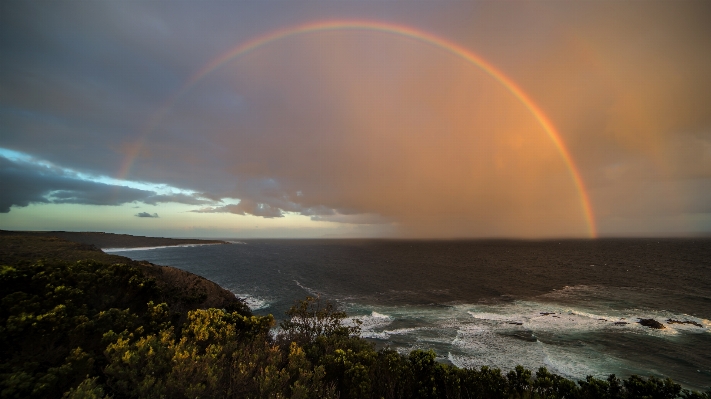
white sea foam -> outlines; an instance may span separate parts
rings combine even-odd
[[[373,318],[386,319],[391,319],[391,317],[387,315],[379,313],[375,311],[372,311],[371,315]]]
[[[361,331],[360,337],[363,338],[376,339],[381,340],[385,340],[389,338],[389,336],[386,332],[366,331]]]
[[[318,296],[322,293],[320,293],[313,289],[303,285],[298,281],[297,280],[293,280],[296,284],[298,286],[309,293],[310,294],[314,296]]]
[[[545,343],[539,340],[536,332],[523,326],[504,324],[463,324],[457,332],[457,336],[451,343],[453,349],[457,349],[457,354],[450,352],[448,358],[452,363],[460,367],[476,367],[487,366],[500,368],[505,372],[512,369],[519,364],[531,370],[544,366],[553,372],[572,378],[582,378],[587,375],[604,376],[606,372],[600,370],[609,370],[609,363],[618,361],[612,357],[604,355],[582,342],[573,347]]]
[[[390,343],[395,343],[393,348],[404,354],[419,348],[436,348],[454,364],[461,367],[479,367],[484,365],[501,368],[504,372],[520,364],[534,371],[543,366],[558,374],[577,379],[590,375],[603,378],[610,373],[636,369],[635,362],[615,357],[599,347],[599,343],[590,339],[590,333],[604,332],[608,334],[637,334],[668,338],[683,333],[697,333],[711,331],[711,326],[708,320],[661,310],[616,308],[606,304],[593,303],[583,306],[529,300],[477,305],[458,304],[446,309],[425,307],[398,307],[378,309],[382,313],[409,326],[391,329],[373,324],[363,330],[363,337],[387,340],[401,336]],[[645,318],[652,318],[666,325],[666,329],[658,330],[643,326],[637,322]],[[703,327],[690,324],[668,324],[667,319],[700,323]],[[595,289],[577,287],[572,290]]]
[[[385,339],[389,336],[385,332],[377,330],[390,324],[393,320],[393,318],[387,315],[373,311],[372,311],[370,315],[362,315],[350,317],[343,320],[343,324],[347,326],[355,326],[356,324],[355,320],[358,320],[361,331],[361,337],[366,338]]]
[[[235,293],[235,296],[244,300],[245,302],[252,311],[262,309],[268,308],[271,304],[265,299],[253,296],[246,294]]]
[[[494,321],[513,321],[512,317],[511,315],[501,314],[486,312],[478,312],[470,311],[466,313],[468,313],[473,317],[478,319]]]
[[[386,333],[388,336],[393,335],[400,335],[409,334],[414,332],[423,330],[425,328],[402,328],[398,329],[390,330],[385,330],[384,333]]]
[[[376,331],[369,330],[361,332],[361,337],[366,338],[374,338],[383,340],[387,340],[393,336],[400,335],[406,335],[416,333],[420,331],[426,330],[427,328],[418,328],[403,328],[390,330]],[[417,341],[433,341],[433,339],[430,339],[421,337],[417,337]],[[439,342],[439,339],[435,338],[434,342]]]
[[[568,378],[579,379],[584,376],[591,375],[599,378],[603,378],[610,374],[604,371],[609,370],[613,367],[622,363],[621,360],[607,354],[595,350],[579,351],[562,350],[556,346],[542,344],[541,348],[544,354],[543,365],[550,371]]]
[[[544,304],[530,301],[518,301],[502,305],[480,306],[474,306],[475,310],[470,310],[466,312],[474,319],[504,327],[520,325],[526,328],[536,331],[576,333],[600,330],[620,331],[622,330],[659,336],[672,335],[682,332],[687,333],[697,333],[709,331],[711,327],[705,319],[661,310],[619,309],[586,309],[557,305],[548,303]],[[665,324],[666,328],[658,330],[639,325],[639,319],[653,319]],[[702,325],[702,327],[692,324],[678,324],[668,323],[669,318],[673,320],[694,322]]]
[[[106,253],[133,251],[151,250],[158,249],[168,248],[183,247],[194,247],[212,245],[222,245],[219,243],[207,243],[203,244],[186,244],[176,245],[160,246],[144,247],[122,248],[103,248],[102,251]]]
[[[711,332],[711,327],[708,320],[663,310],[616,308],[603,304],[592,304],[587,307],[581,307],[531,301],[515,301],[510,303],[494,305],[475,305],[468,312],[472,324],[460,326],[457,337],[451,342],[453,347],[460,350],[450,352],[450,361],[459,366],[491,365],[505,370],[518,363],[533,369],[544,366],[557,373],[572,378],[583,378],[587,375],[602,377],[611,372],[635,369],[635,364],[623,359],[615,358],[584,337],[597,331],[615,334],[638,334],[672,339],[675,335]],[[640,319],[653,319],[664,324],[665,329],[654,329],[639,324]],[[669,323],[669,319],[684,322],[693,322],[702,325]],[[595,289],[590,287],[574,287],[568,291]],[[522,339],[530,335],[531,339]]]
[[[452,341],[452,345],[461,351],[463,355],[452,355],[453,363],[462,367],[480,367],[486,365],[500,368],[504,370],[512,369],[519,364],[530,369],[534,369],[543,362],[545,356],[540,347],[540,342],[531,342],[513,337],[499,334],[494,328],[489,329],[478,326],[463,325],[458,331],[456,338]]]

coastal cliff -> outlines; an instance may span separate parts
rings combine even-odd
[[[205,278],[183,270],[167,266],[162,266],[143,261],[135,261],[122,256],[104,253],[98,245],[107,245],[111,247],[119,243],[133,243],[139,246],[149,246],[156,242],[169,243],[171,239],[159,239],[155,242],[152,238],[138,237],[127,239],[122,235],[106,234],[106,239],[95,233],[65,233],[62,237],[68,237],[77,241],[48,235],[42,234],[0,235],[0,264],[13,266],[22,262],[29,263],[48,260],[53,261],[73,262],[90,260],[106,264],[124,264],[138,268],[148,277],[153,278],[161,294],[161,299],[169,305],[174,312],[183,313],[188,310],[214,308],[238,310],[243,313],[249,313],[249,309],[241,299],[236,298],[234,294]],[[187,241],[191,244],[201,244],[200,240],[175,240],[172,245],[182,245]]]

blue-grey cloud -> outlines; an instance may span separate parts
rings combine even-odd
[[[155,192],[120,186],[114,186],[102,183],[79,179],[57,168],[20,161],[14,161],[0,156],[0,179],[3,183],[3,188],[0,192],[0,213],[8,213],[12,206],[24,207],[32,203],[62,203],[104,205],[118,205],[141,200],[153,196]]]
[[[220,199],[207,198],[202,194],[191,195],[180,193],[174,193],[172,194],[154,194],[142,200],[145,204],[155,205],[158,203],[165,203],[169,202],[193,205],[198,205],[213,204],[220,201]]]
[[[201,213],[230,213],[240,215],[249,215],[260,216],[266,218],[277,218],[284,217],[284,214],[280,208],[264,203],[259,203],[249,200],[243,200],[238,204],[230,204],[223,206],[202,208],[197,210],[193,210],[192,212]]]
[[[109,184],[83,179],[75,174],[55,166],[19,160],[13,160],[0,156],[0,179],[3,188],[0,192],[0,213],[8,213],[13,206],[22,207],[35,203],[76,204],[101,205],[118,205],[134,202],[141,202],[154,205],[158,203],[175,202],[193,205],[215,203],[211,200],[199,198],[185,194],[158,194],[153,191]]]
[[[285,195],[281,198],[273,198],[256,196],[262,198],[263,202],[259,202],[249,199],[243,199],[237,204],[231,204],[219,206],[209,206],[190,211],[197,213],[230,213],[240,215],[251,215],[269,218],[274,218],[283,217],[285,212],[289,212],[311,217],[311,220],[318,221],[328,221],[341,223],[360,224],[374,224],[391,223],[379,215],[363,214],[356,210],[342,209],[333,209],[322,205],[307,207],[293,201],[288,200]]]
[[[147,212],[141,212],[135,215],[136,217],[145,218],[159,218],[158,214],[156,213],[151,214]]]

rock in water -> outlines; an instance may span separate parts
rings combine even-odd
[[[653,319],[640,319],[638,323],[644,326],[656,329],[664,329],[665,327],[663,324]]]
[[[666,321],[670,324],[690,324],[699,327],[704,328],[704,326],[700,323],[693,321],[681,321],[673,319],[669,319]]]

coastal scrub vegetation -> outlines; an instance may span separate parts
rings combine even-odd
[[[359,323],[345,323],[346,314],[337,310],[332,303],[309,297],[292,307],[277,330],[273,316],[253,316],[245,305],[223,308],[188,309],[168,300],[154,278],[131,264],[109,264],[96,261],[46,260],[0,265],[0,398],[366,398],[711,398],[711,393],[690,392],[668,379],[632,377],[620,379],[611,374],[606,380],[589,377],[576,383],[541,368],[534,372],[520,367],[505,373],[495,368],[465,369],[437,362],[433,351],[417,350],[405,355],[389,349],[375,350],[373,345],[360,337]]]

